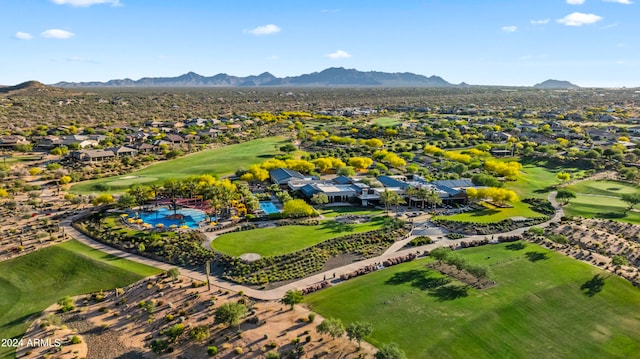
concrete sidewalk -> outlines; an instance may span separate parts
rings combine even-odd
[[[419,252],[429,251],[442,246],[458,245],[463,241],[479,240],[490,237],[520,235],[531,227],[525,227],[508,232],[489,235],[475,235],[453,240],[449,239],[443,239],[432,244],[401,250],[414,236],[410,236],[394,244],[380,256],[359,261],[337,268],[319,273],[270,290],[259,290],[226,281],[210,275],[210,283],[214,287],[237,292],[242,291],[249,297],[262,300],[277,300],[282,299],[288,290],[297,289],[302,289],[327,280],[333,285],[343,282],[339,279],[342,274],[347,274],[372,264],[383,262],[388,259]],[[111,247],[92,239],[71,226],[73,219],[69,218],[61,223],[66,233],[80,242],[91,247],[112,255],[161,269],[166,271],[177,266],[147,258]],[[536,225],[536,227],[545,227],[552,223],[559,222],[564,213],[561,207],[555,199],[556,192],[554,191],[547,197],[557,211],[549,221]],[[200,281],[207,281],[204,273],[179,267],[182,275]]]

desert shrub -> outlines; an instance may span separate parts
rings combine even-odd
[[[208,346],[207,349],[207,353],[209,356],[213,356],[217,354],[218,352],[218,348],[215,346]]]
[[[566,236],[559,234],[557,235],[549,235],[547,238],[552,241],[561,244],[567,244],[568,242],[568,240]]]

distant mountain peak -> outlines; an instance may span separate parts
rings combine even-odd
[[[234,76],[222,73],[207,77],[191,72],[175,77],[147,77],[136,80],[125,79],[119,80],[112,80],[105,82],[83,82],[77,83],[61,82],[55,85],[63,87],[252,87],[267,86],[276,87],[280,86],[311,87],[446,87],[454,86],[438,76],[428,77],[408,72],[400,73],[392,73],[373,71],[366,72],[355,69],[347,69],[343,67],[331,67],[318,72],[281,78],[275,76],[268,72],[264,72],[259,75],[254,75],[243,77]]]
[[[533,86],[534,88],[545,89],[576,89],[580,87],[568,81],[565,81],[550,79],[540,83],[536,84]]]
[[[0,87],[0,93],[5,93],[26,92],[39,92],[37,93],[47,92],[62,91],[61,89],[48,86],[37,81],[27,81],[14,86]]]

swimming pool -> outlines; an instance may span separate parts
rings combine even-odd
[[[267,214],[278,213],[280,212],[274,204],[275,203],[269,202],[260,202],[260,208]]]
[[[184,217],[177,219],[166,217],[173,215],[174,211],[168,208],[161,207],[152,212],[145,212],[139,213],[139,217],[146,223],[153,225],[154,227],[158,224],[162,224],[166,227],[170,227],[172,225],[181,226],[185,225],[191,228],[198,228],[198,223],[204,221],[207,215],[202,211],[194,209],[181,209],[176,211],[176,213]]]

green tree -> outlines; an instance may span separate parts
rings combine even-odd
[[[290,310],[293,310],[295,304],[300,304],[303,300],[303,294],[301,290],[288,290],[282,300],[282,304],[290,305]]]
[[[128,194],[123,194],[118,198],[117,205],[120,208],[130,208],[134,206],[135,206],[136,202],[135,198],[132,196]]]
[[[114,197],[110,194],[101,194],[99,195],[93,199],[92,204],[96,206],[98,205],[105,204],[111,204],[115,202],[115,201]]]
[[[327,318],[321,323],[316,327],[317,331],[321,334],[326,334],[330,336],[334,339],[340,337],[344,334],[344,326],[340,319],[331,318]]]
[[[565,172],[558,172],[556,176],[557,179],[563,182],[569,181],[571,179],[571,175],[569,173]]]
[[[429,254],[431,257],[440,262],[447,259],[451,254],[452,250],[450,248],[446,247],[440,247],[433,249]]]
[[[640,194],[636,193],[632,193],[634,194],[624,194],[621,196],[621,200],[627,203],[630,206],[625,210],[625,214],[626,213],[634,208],[634,206],[640,203]]]
[[[567,189],[562,188],[557,191],[556,198],[558,200],[564,205],[565,205],[569,203],[570,199],[576,198],[576,194],[572,191]]]
[[[283,212],[286,216],[291,217],[298,217],[311,216],[315,214],[315,210],[308,204],[304,200],[300,199],[293,199],[285,202],[283,208]]]
[[[366,337],[372,334],[373,330],[371,323],[365,322],[353,322],[348,325],[345,330],[347,335],[349,339],[357,342],[359,350],[361,347],[361,341]]]
[[[312,196],[311,201],[313,204],[320,205],[325,204],[329,202],[329,199],[327,195],[323,193],[317,193]]]
[[[280,147],[280,151],[288,153],[293,152],[297,150],[296,146],[290,143],[289,143],[285,145]]]
[[[167,273],[173,280],[177,280],[180,274],[179,269],[176,267],[172,267],[174,268],[169,269]]]
[[[379,351],[375,354],[374,359],[407,359],[406,355],[399,347],[396,343],[392,343],[388,344],[383,344]]]
[[[234,325],[239,325],[241,319],[245,317],[247,313],[247,308],[244,304],[240,303],[227,302],[216,309],[214,313],[215,315],[215,323],[223,323],[230,327]]]
[[[347,176],[345,177],[354,176],[356,174],[354,167],[350,166],[343,166],[339,168],[338,167],[337,173],[338,175]]]

